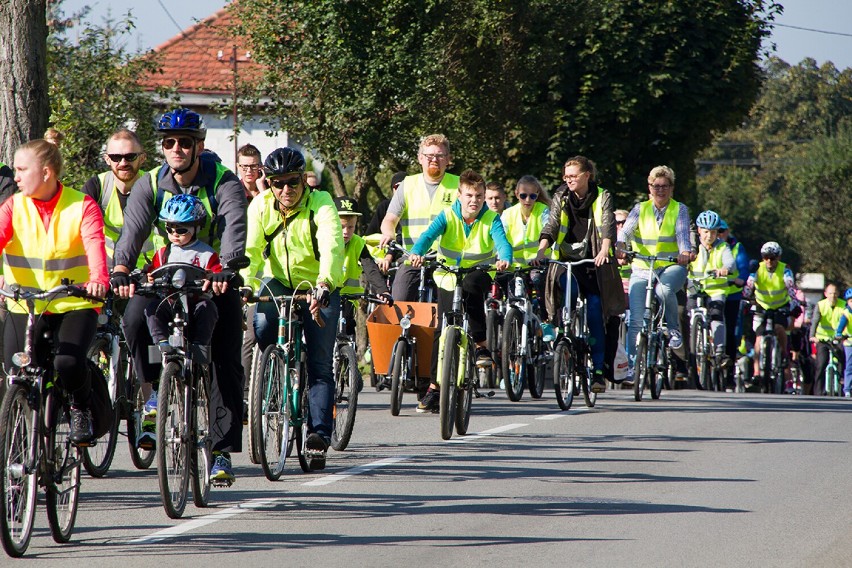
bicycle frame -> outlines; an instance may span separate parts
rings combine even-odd
[[[467,313],[463,310],[462,292],[463,294],[462,284],[463,276],[479,268],[463,269],[456,267],[444,266],[448,271],[455,273],[456,279],[451,311],[444,314],[442,330],[439,341],[438,362],[443,361],[445,354],[445,342],[447,331],[451,326],[460,329],[459,360],[458,373],[456,379],[456,383],[459,388],[463,387],[467,366],[467,356],[471,339],[469,335],[469,321]],[[442,385],[442,365],[438,365],[436,380],[437,385]]]
[[[509,284],[507,298],[504,304],[504,314],[511,308],[517,308],[523,315],[523,324],[521,332],[521,347],[519,355],[530,360],[532,355],[530,347],[531,343],[531,339],[529,335],[532,324],[537,324],[538,328],[541,328],[541,319],[535,312],[532,301],[528,294],[526,282],[522,274],[536,268],[534,267],[517,267]]]

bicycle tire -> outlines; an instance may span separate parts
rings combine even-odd
[[[785,374],[782,365],[782,355],[780,349],[774,349],[773,366],[773,390],[775,394],[784,394],[785,378]]]
[[[83,466],[90,476],[98,478],[106,475],[114,458],[118,437],[118,432],[121,418],[117,403],[118,393],[118,385],[116,385],[116,395],[112,402],[113,406],[113,419],[108,432],[99,438],[94,446],[84,447],[82,452]],[[106,336],[102,335],[95,338],[88,352],[89,372],[92,381],[99,380],[106,382],[111,364],[110,358],[112,350],[112,341]]]
[[[674,362],[672,349],[668,349],[667,355],[667,359],[669,363],[667,368],[666,377],[666,381],[665,388],[668,390],[675,390],[676,380],[676,366]]]
[[[361,378],[354,349],[351,345],[344,345],[340,351],[340,365],[335,375],[336,388],[335,393],[333,428],[331,438],[331,447],[337,451],[344,451],[349,444],[353,431],[356,417]]]
[[[46,489],[46,505],[48,522],[53,540],[58,543],[67,543],[72,535],[78,511],[81,470],[80,450],[71,444],[70,437],[71,430],[70,403],[61,400],[55,390],[47,396],[45,408],[48,417],[46,443],[44,456]]]
[[[647,381],[648,367],[648,337],[643,331],[637,336],[636,349],[634,363],[635,370],[634,377],[634,401],[641,402],[644,394],[645,382]]]
[[[132,360],[128,360],[127,365],[125,389],[126,387],[127,406],[126,427],[131,461],[136,469],[143,470],[150,468],[157,454],[153,449],[149,450],[137,448],[137,440],[141,434],[145,400],[140,384],[137,380],[133,369]]]
[[[19,384],[8,384],[0,411],[0,531],[4,550],[10,557],[22,557],[29,545],[33,530],[38,482],[35,471],[23,476],[23,464],[32,449],[30,445],[32,429],[36,427],[32,410],[28,403],[29,389]]]
[[[304,388],[307,381],[306,371],[303,367],[302,381],[299,406],[297,410],[297,416],[301,416],[301,427],[296,429],[298,436],[296,440],[296,445],[298,449],[298,457],[301,469],[305,473],[310,473],[312,470],[304,452],[304,445],[308,437],[309,419],[310,406],[309,405],[309,388]]]
[[[571,346],[567,340],[563,339],[558,342],[554,351],[553,376],[554,388],[556,396],[557,402],[561,410],[566,411],[570,409],[572,405],[574,397],[574,388],[575,362]]]
[[[494,362],[502,362],[502,340],[502,325],[500,319],[501,315],[496,309],[489,309],[486,313],[486,345],[492,355]],[[493,365],[488,371],[487,377],[488,381],[484,388],[495,388],[499,383],[499,378],[502,371],[502,364]]]
[[[257,344],[254,344],[252,352],[252,364],[251,371],[249,375],[248,404],[248,420],[251,421],[251,416],[255,414],[255,410],[253,406],[255,398],[254,393],[260,370],[259,368],[262,362],[262,354]],[[260,464],[260,447],[255,437],[253,429],[249,425],[248,429],[248,435],[249,458],[252,464]]]
[[[761,354],[760,383],[760,392],[766,394],[771,394],[773,381],[772,374],[772,366],[771,359],[774,350],[772,349],[770,341],[764,337],[763,340]]]
[[[180,518],[185,510],[188,494],[190,471],[190,434],[184,431],[186,420],[184,414],[188,409],[184,408],[185,390],[181,365],[176,362],[169,362],[163,368],[160,379],[156,420],[156,448],[158,476],[160,492],[164,509],[169,518]]]
[[[503,328],[501,365],[505,391],[510,401],[517,402],[522,399],[524,388],[524,379],[527,363],[524,356],[520,355],[519,351],[522,347],[521,343],[523,321],[522,314],[515,308],[511,308],[507,313],[504,320]]]
[[[274,344],[266,347],[262,353],[257,376],[252,386],[250,407],[252,411],[249,417],[249,426],[257,446],[258,458],[265,476],[269,481],[277,481],[282,475],[288,454],[287,446],[292,434],[290,405],[288,401],[292,387],[287,369],[286,352]]]
[[[409,344],[405,339],[401,338],[397,340],[393,350],[390,364],[391,374],[391,404],[390,409],[392,416],[398,416],[401,409],[404,390],[404,384],[407,373],[410,372],[409,365]]]
[[[464,385],[461,389],[457,389],[456,398],[455,428],[458,435],[466,435],[468,430],[472,405],[472,401],[474,389],[474,375],[476,372],[476,367],[473,352],[468,348],[467,355],[467,362]],[[473,345],[472,339],[467,344]]]
[[[442,440],[449,440],[452,436],[456,411],[456,391],[458,372],[458,368],[461,363],[460,356],[460,340],[459,329],[453,326],[448,326],[445,331],[443,360],[441,362],[441,378],[439,404],[440,428]]]
[[[587,356],[584,355],[576,359],[578,364],[575,368],[575,372],[576,380],[579,384],[580,390],[582,392],[585,405],[590,409],[596,405],[597,394],[591,390],[591,376],[592,370],[589,366]]]
[[[191,418],[192,431],[191,476],[193,501],[196,507],[203,508],[208,507],[211,488],[210,474],[213,462],[210,423],[210,389],[211,379],[210,374],[216,372],[210,365],[197,365],[196,389],[193,401],[194,414]]]
[[[660,397],[668,367],[668,365],[673,364],[669,361],[665,366],[662,366],[658,363],[649,373],[649,377],[648,385],[652,400],[658,400]],[[660,345],[659,349],[661,350],[666,348],[664,346]],[[662,355],[666,355],[663,351]]]
[[[526,381],[531,398],[536,399],[540,399],[543,394],[545,386],[546,362],[543,361],[543,343],[539,334],[533,331],[530,345],[534,347],[532,364],[527,366],[527,374]]]

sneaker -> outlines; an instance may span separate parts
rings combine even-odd
[[[594,393],[604,393],[606,390],[606,382],[604,378],[602,370],[595,370],[592,376],[591,383],[591,391]]]
[[[542,340],[546,342],[552,342],[555,338],[555,332],[554,328],[552,324],[545,322],[541,322],[542,336]]]
[[[634,382],[634,368],[629,368],[625,377],[621,383],[622,388],[633,388]]]
[[[228,453],[214,453],[214,463],[210,473],[210,480],[214,481],[232,483],[235,479],[232,467],[230,456]]]
[[[493,365],[493,361],[490,350],[485,347],[478,347],[475,354],[476,360],[476,366],[481,367],[489,367]]]
[[[136,441],[136,445],[138,449],[150,451],[154,450],[156,446],[156,422],[149,420],[143,420],[142,425],[142,430]]]
[[[91,446],[94,439],[91,413],[89,409],[82,409],[72,406],[70,410],[70,419],[71,425],[69,438],[72,444],[79,446]]]
[[[155,416],[157,412],[158,398],[158,394],[156,390],[153,390],[149,398],[145,403],[144,408],[144,412],[146,415]]]
[[[669,345],[672,350],[677,350],[681,349],[683,345],[683,341],[682,336],[679,330],[671,330],[669,340]]]
[[[317,433],[310,433],[305,442],[305,456],[308,461],[309,468],[315,471],[324,469],[326,464],[326,458],[327,450],[330,444],[329,440]]]
[[[416,412],[421,413],[435,413],[439,412],[439,403],[440,405],[439,391],[436,389],[429,388],[420,401],[416,409]]]

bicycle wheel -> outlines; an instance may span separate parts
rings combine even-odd
[[[84,447],[82,453],[83,465],[91,477],[103,477],[108,471],[113,460],[117,443],[119,426],[121,417],[117,407],[117,384],[115,389],[111,389],[111,395],[113,399],[113,420],[108,432],[96,440],[96,445]],[[92,381],[108,381],[111,368],[112,340],[107,336],[100,336],[95,339],[88,353],[90,377]]]
[[[772,364],[773,350],[771,342],[765,336],[762,341],[762,345],[759,368],[760,374],[759,380],[760,382],[760,392],[766,394],[772,393],[771,392],[773,382],[772,375]]]
[[[456,397],[458,369],[461,363],[460,354],[460,340],[459,329],[453,326],[448,326],[445,331],[445,338],[443,358],[440,362],[441,368],[440,400],[439,404],[440,426],[442,440],[448,440],[452,436],[455,419],[457,397]]]
[[[308,473],[312,471],[304,451],[304,444],[308,436],[309,418],[309,392],[307,388],[302,388],[300,394],[299,408],[297,410],[297,416],[300,416],[301,422],[301,426],[295,429],[297,433],[296,441],[296,445],[298,449],[298,457],[301,468],[303,472]],[[302,371],[302,377],[305,377],[302,386],[307,382],[306,377],[306,371],[303,366]]]
[[[404,383],[409,377],[411,360],[409,344],[405,339],[399,338],[393,349],[390,365],[391,373],[391,414],[398,417],[401,408],[404,390]]]
[[[47,441],[44,454],[46,489],[46,507],[51,534],[55,542],[64,543],[70,541],[76,518],[80,486],[81,465],[80,450],[71,444],[69,437],[71,432],[70,403],[60,400],[55,391],[49,394],[45,407],[47,415]]]
[[[643,331],[637,337],[636,349],[634,363],[635,372],[634,375],[634,400],[638,402],[642,400],[646,381],[648,380],[648,337]]]
[[[553,376],[554,388],[558,405],[564,412],[571,408],[574,397],[574,388],[575,362],[571,347],[567,340],[563,339],[558,342],[554,351]]]
[[[671,349],[667,348],[667,359],[669,363],[667,368],[666,377],[666,384],[664,385],[667,390],[675,390],[676,380],[676,365],[674,361],[674,355]]]
[[[588,408],[594,407],[596,403],[597,394],[591,390],[591,376],[592,370],[589,366],[585,355],[582,357],[577,357],[577,364],[575,370],[576,379],[580,386],[583,396],[585,404]]]
[[[502,372],[502,378],[507,396],[511,401],[516,402],[520,400],[523,394],[524,386],[524,377],[526,373],[526,364],[525,357],[521,354],[524,347],[521,343],[523,322],[522,314],[515,308],[511,308],[506,315],[503,327],[503,338],[501,364]]]
[[[287,455],[287,447],[291,434],[291,424],[290,407],[287,401],[292,388],[287,370],[286,352],[274,344],[266,347],[262,354],[258,373],[252,385],[250,408],[253,410],[249,417],[249,426],[256,444],[259,460],[265,476],[272,481],[278,480],[282,475]]]
[[[773,375],[773,390],[775,394],[784,394],[785,378],[785,374],[782,367],[782,354],[780,349],[775,349],[774,352],[772,361]]]
[[[254,390],[258,381],[258,376],[262,359],[262,354],[257,344],[255,344],[252,353],[251,373],[249,375],[248,404],[248,420],[251,421],[251,416],[255,415],[254,400],[255,402]],[[249,460],[254,464],[260,464],[260,446],[254,435],[254,431],[249,424],[248,431]]]
[[[28,403],[29,389],[17,384],[9,384],[7,388],[0,411],[0,492],[0,525],[3,547],[8,555],[14,557],[21,557],[28,547],[32,533],[36,504],[37,481],[34,467],[30,473],[25,473],[26,461],[32,450],[31,445],[33,429],[38,427],[33,420],[33,413]]]
[[[142,424],[144,412],[145,398],[132,366],[132,360],[128,360],[125,383],[127,402],[126,428],[131,460],[135,468],[141,470],[148,469],[153,463],[156,451],[137,448],[137,441],[142,431]]]
[[[498,386],[502,371],[502,332],[501,313],[495,309],[489,309],[486,313],[486,344],[496,364],[487,369],[485,374],[486,384],[480,386],[484,388],[495,388]]]
[[[526,379],[530,396],[534,399],[539,399],[542,397],[545,385],[546,362],[542,353],[543,349],[543,345],[540,337],[533,331],[530,346],[533,347],[532,352],[532,364],[528,365]]]
[[[213,461],[212,452],[212,439],[210,433],[210,373],[215,372],[211,366],[203,365],[198,365],[195,395],[193,402],[194,415],[192,419],[193,430],[192,434],[191,471],[193,502],[198,508],[208,507],[211,486],[210,473]]]
[[[468,348],[467,355],[467,362],[464,385],[461,389],[457,389],[456,396],[456,412],[455,421],[456,433],[459,435],[465,435],[468,431],[474,388],[474,383],[476,372],[476,367],[473,352]],[[472,346],[474,341],[469,340],[468,344]]]
[[[166,364],[161,374],[158,396],[158,411],[156,417],[156,449],[159,486],[165,512],[169,518],[180,518],[185,508],[189,484],[190,458],[190,434],[186,431],[187,421],[185,402],[185,387],[182,375],[183,371],[179,363],[171,362]]]
[[[665,359],[665,348],[662,336],[659,336],[659,340],[654,344],[658,346],[656,363],[651,369],[648,374],[648,384],[651,396],[653,400],[658,400],[661,394],[662,389],[666,376],[669,365],[673,365],[673,362]]]
[[[351,438],[357,411],[358,397],[361,387],[361,378],[357,363],[357,358],[352,345],[343,345],[340,351],[338,366],[335,375],[336,390],[333,414],[334,418],[331,440],[331,446],[337,451],[345,450]]]

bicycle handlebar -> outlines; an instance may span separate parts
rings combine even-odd
[[[595,259],[585,259],[578,261],[561,261],[553,259],[548,259],[541,259],[542,265],[553,264],[565,267],[573,266],[577,266],[596,262]]]
[[[384,297],[380,295],[365,293],[358,293],[354,294],[341,294],[341,300],[357,300],[362,299],[372,303],[393,306],[394,302],[392,297]]]
[[[295,294],[289,295],[285,294],[277,295],[272,294],[257,296],[249,289],[244,288],[240,290],[240,295],[246,303],[273,302],[292,302],[290,303],[303,302],[310,303],[313,297],[313,293]],[[312,318],[319,328],[325,328],[325,322],[319,310],[312,314]]]
[[[678,256],[666,255],[643,255],[637,252],[633,251],[624,251],[625,257],[631,261],[635,258],[653,263],[660,261],[665,261],[674,263],[678,263]]]
[[[85,288],[79,285],[69,284],[61,284],[49,290],[24,290],[17,285],[12,285],[11,291],[0,288],[0,295],[15,301],[25,300],[36,300],[45,299],[63,293],[67,293],[67,295],[99,303],[103,303],[105,298],[90,295]]]

